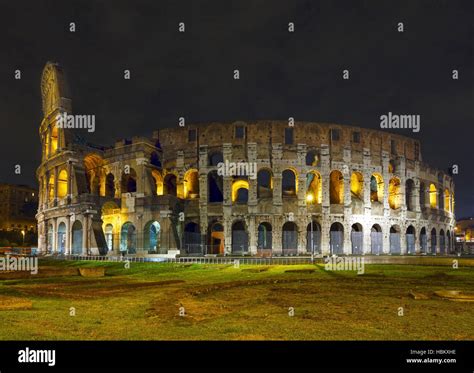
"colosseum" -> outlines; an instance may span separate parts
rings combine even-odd
[[[93,145],[82,139],[78,130],[57,126],[58,114],[72,114],[72,103],[62,68],[54,63],[47,63],[42,75],[41,88],[44,117],[41,124],[42,160],[37,172],[40,189],[37,218],[39,237],[38,248],[43,253],[73,255],[183,256],[188,255],[247,255],[256,256],[393,254],[398,255],[418,254],[447,255],[454,252],[454,185],[451,175],[423,164],[420,143],[416,140],[385,131],[336,124],[283,121],[265,121],[179,125],[154,131],[151,138],[141,137],[118,141],[112,146]]]

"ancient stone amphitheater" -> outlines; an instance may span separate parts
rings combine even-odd
[[[181,255],[255,255],[266,256],[323,254],[448,254],[454,251],[454,184],[450,176],[423,163],[419,141],[389,132],[335,124],[282,121],[263,121],[186,125],[156,130],[150,138],[137,137],[118,141],[111,147],[93,145],[82,140],[77,129],[57,128],[57,114],[73,112],[62,69],[56,64],[48,63],[43,71],[42,90],[44,118],[40,127],[43,157],[37,172],[40,188],[40,205],[38,213],[39,248],[42,252],[89,255],[116,255],[123,254],[140,256]]]

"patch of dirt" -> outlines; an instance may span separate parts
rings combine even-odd
[[[47,296],[76,299],[93,298],[109,296],[126,293],[139,289],[144,289],[154,287],[159,287],[183,283],[186,281],[182,280],[167,280],[165,281],[145,282],[141,282],[122,284],[111,284],[107,282],[100,282],[96,281],[92,283],[103,285],[103,287],[78,289],[70,289],[70,284],[74,287],[78,285],[84,285],[84,282],[78,282],[62,284],[50,284],[38,285],[33,287],[29,286],[18,286],[17,289],[23,293],[28,295],[49,297]]]
[[[263,279],[261,280],[247,280],[233,281],[204,286],[195,288],[189,292],[190,295],[197,296],[203,294],[207,294],[216,291],[226,290],[228,289],[240,287],[255,286],[272,284],[299,283],[313,281],[309,279]]]
[[[284,273],[312,273],[316,271],[316,269],[287,269],[289,270],[285,270]]]
[[[0,280],[16,279],[35,278],[55,277],[62,276],[79,276],[79,269],[71,267],[60,268],[52,267],[45,267],[39,266],[38,271],[35,275],[27,271],[18,271],[0,272]]]
[[[0,311],[11,310],[25,310],[32,309],[32,304],[31,300],[25,298],[9,296],[0,295]]]
[[[105,267],[80,267],[79,270],[80,275],[83,277],[104,277],[105,275]]]
[[[240,270],[243,272],[254,273],[259,273],[268,271],[271,268],[269,267],[261,267],[257,268],[248,268]]]

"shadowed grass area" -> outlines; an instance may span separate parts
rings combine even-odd
[[[1,326],[0,340],[26,339],[97,340],[121,339],[130,340],[142,339],[149,340],[201,339],[210,340],[243,339],[288,340],[304,339],[327,340],[355,339],[362,340],[474,339],[474,303],[452,301],[433,295],[436,290],[457,290],[465,293],[474,292],[474,268],[462,267],[455,269],[451,267],[400,265],[366,265],[364,275],[345,271],[324,271],[324,265],[259,266],[201,265],[158,263],[130,263],[130,269],[125,268],[124,263],[41,260],[39,271],[46,269],[55,276],[6,279],[4,273],[0,281],[0,304],[3,299],[33,305],[28,309],[0,309]],[[86,278],[62,270],[76,267],[106,267],[106,277]],[[414,299],[409,292],[424,294],[428,299]]]

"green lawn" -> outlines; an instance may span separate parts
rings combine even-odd
[[[467,293],[474,291],[474,267],[456,268],[436,266],[390,265],[366,265],[364,276],[351,272],[327,272],[322,265],[263,266],[191,265],[144,263],[131,263],[131,269],[125,269],[123,263],[71,262],[40,261],[40,275],[17,279],[5,279],[5,273],[0,278],[0,340],[198,340],[261,339],[270,340],[432,340],[474,339],[474,302],[460,302],[443,299],[432,294],[437,290],[460,290]],[[65,272],[65,268],[77,266],[106,266],[106,276],[101,278],[85,278]],[[426,295],[429,299],[416,301],[409,294],[410,290]],[[21,309],[6,309],[6,305],[16,303],[29,305]],[[312,272],[284,272],[297,269],[316,269]],[[184,307],[185,316],[180,316],[180,307]],[[70,316],[72,306],[75,310],[75,316]],[[403,316],[397,315],[403,306]],[[288,315],[292,308],[295,316]]]

